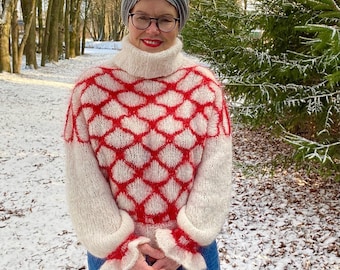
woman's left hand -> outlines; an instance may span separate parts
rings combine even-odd
[[[169,258],[165,257],[161,259],[158,259],[152,266],[153,269],[158,270],[177,270],[181,265]]]

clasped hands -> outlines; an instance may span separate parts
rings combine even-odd
[[[139,246],[140,255],[136,263],[132,269],[130,270],[175,270],[179,268],[180,266],[178,263],[171,259],[166,257],[164,253],[160,250],[152,247],[148,244],[143,244]],[[154,263],[150,266],[146,260],[146,255],[150,260]]]

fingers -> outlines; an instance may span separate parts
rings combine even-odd
[[[130,269],[133,270],[153,270],[153,268],[147,264],[146,260],[145,262],[145,258],[141,253],[140,255],[134,266]]]
[[[157,249],[156,249],[152,247],[148,244],[143,244],[139,246],[139,248],[140,252],[144,255],[148,255],[148,256],[157,260],[161,259],[165,257],[165,255],[161,250]]]
[[[176,270],[181,266],[177,262],[169,258],[165,257],[165,253],[160,250],[154,248],[148,244],[143,244],[139,246],[139,249],[142,255],[143,263],[143,265],[142,263],[139,269],[136,263],[137,267],[131,270],[142,270],[146,269],[159,270]],[[147,262],[145,262],[145,256],[147,256],[149,261],[152,265],[152,268],[150,265],[149,268],[145,268],[145,264],[147,264]]]
[[[179,268],[181,266],[177,262],[169,258],[165,257],[165,258],[158,260],[153,264],[152,268],[155,270],[175,270]]]

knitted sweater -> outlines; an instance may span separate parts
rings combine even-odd
[[[205,262],[198,250],[199,247],[209,245],[216,237],[225,221],[229,204],[231,185],[231,149],[230,122],[221,86],[210,71],[185,57],[181,52],[183,43],[179,40],[169,49],[159,53],[148,53],[135,48],[125,37],[122,50],[108,62],[98,67],[91,68],[81,76],[74,87],[68,109],[64,135],[66,150],[67,197],[70,213],[78,238],[93,255],[107,259],[101,269],[128,270],[135,264],[139,254],[137,248],[139,244],[148,243],[162,250],[169,257],[181,264],[185,269],[194,270],[205,269]]]

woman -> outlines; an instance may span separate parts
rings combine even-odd
[[[181,41],[177,38],[188,17],[188,0],[122,0],[122,17],[130,32],[123,40],[122,50],[107,63],[85,72],[74,87],[68,110],[64,136],[66,144],[67,174],[67,197],[71,218],[80,241],[88,250],[89,269],[135,270],[160,269],[166,270],[187,269],[191,270],[208,269],[213,270],[220,269],[215,239],[224,223],[228,209],[231,185],[231,142],[229,117],[220,85],[210,71],[183,56]]]

